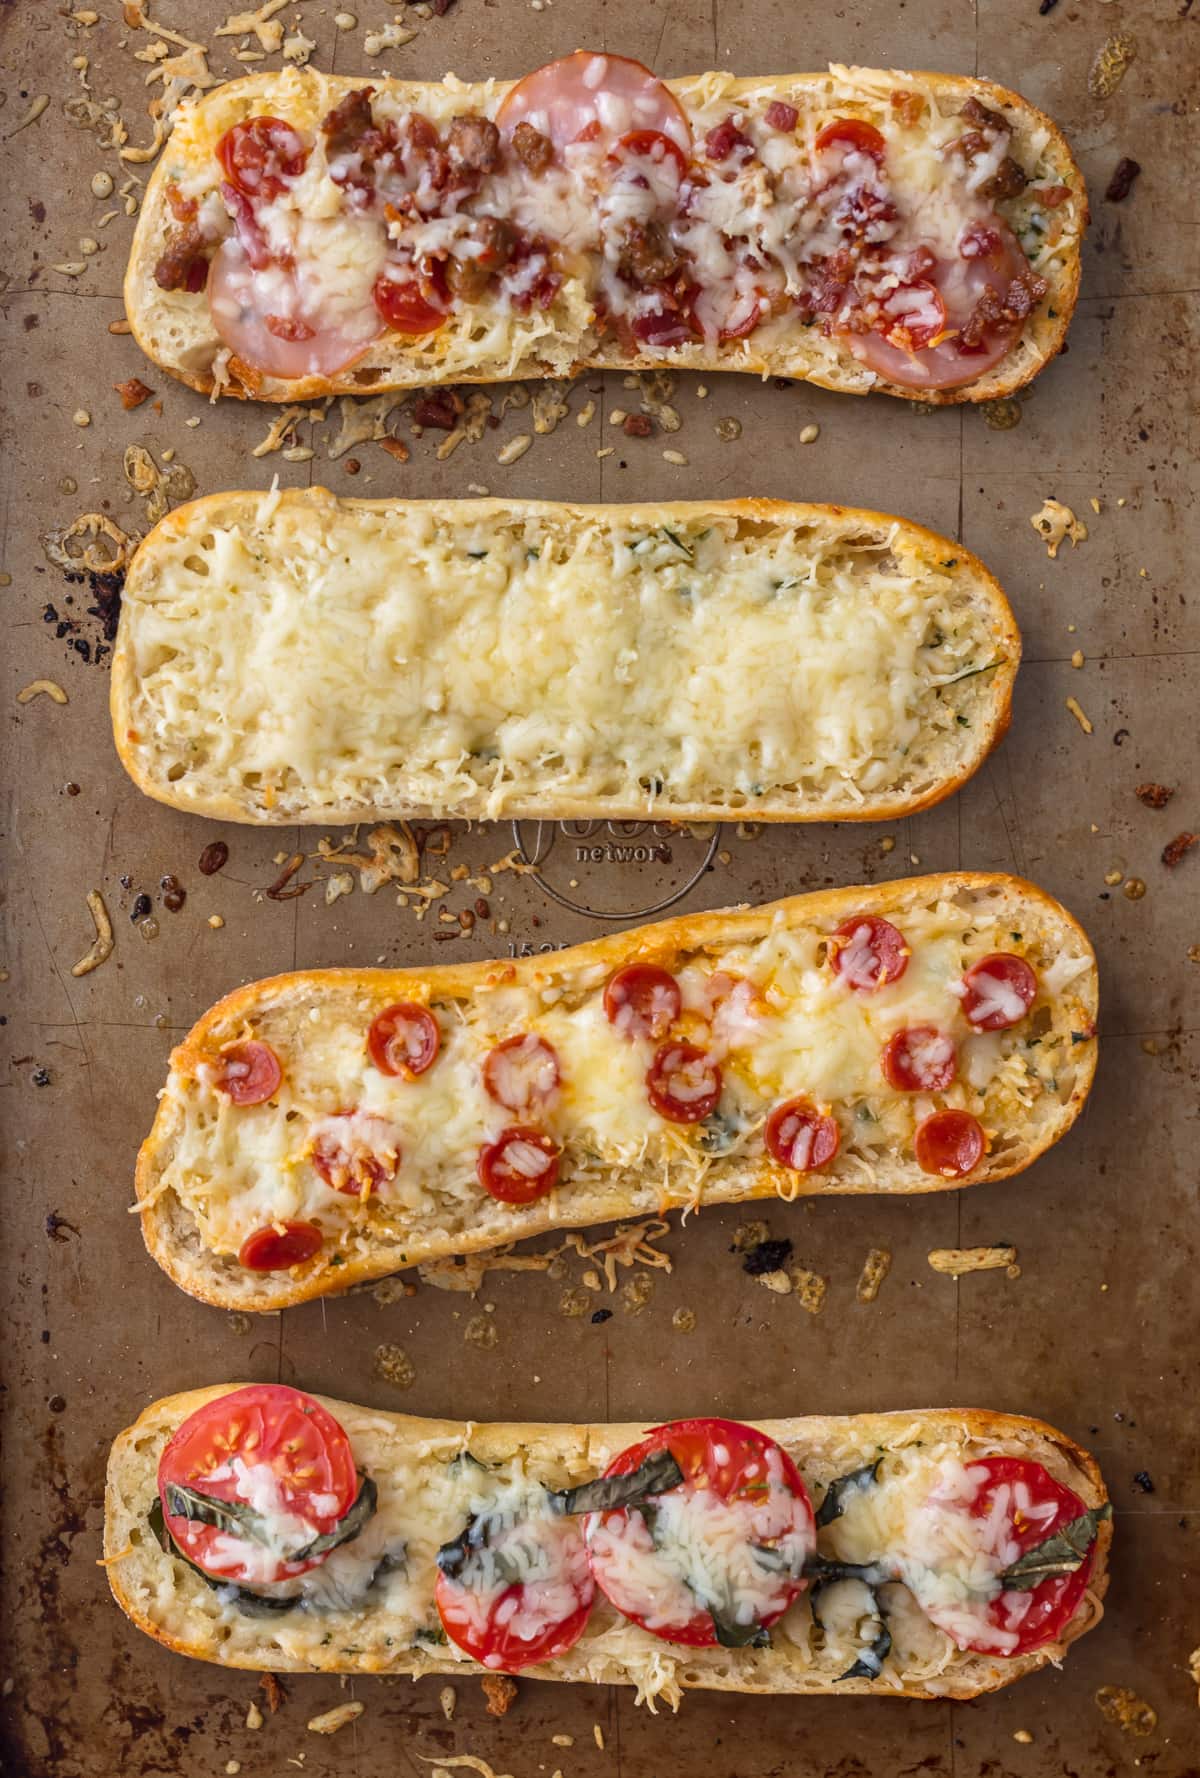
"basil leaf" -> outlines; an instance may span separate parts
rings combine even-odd
[[[817,1528],[823,1528],[842,1516],[849,1496],[870,1486],[876,1482],[882,1460],[882,1455],[873,1462],[836,1479],[830,1483],[814,1517]]]
[[[153,1504],[147,1516],[147,1522],[154,1537],[160,1548],[169,1554],[173,1545],[166,1528],[165,1519],[160,1495],[156,1493]]]
[[[273,1542],[266,1524],[260,1514],[243,1502],[221,1500],[198,1492],[182,1484],[168,1483],[165,1490],[165,1509],[174,1516],[211,1526],[223,1532],[270,1548]]]
[[[353,1540],[359,1535],[376,1512],[378,1491],[372,1478],[364,1473],[359,1492],[354,1502],[340,1521],[328,1532],[317,1537],[287,1557],[289,1561],[302,1561],[324,1554]]]
[[[761,1624],[756,1621],[743,1625],[734,1621],[732,1617],[709,1607],[718,1644],[728,1648],[767,1647],[771,1646],[769,1631]]]
[[[269,1597],[257,1594],[228,1579],[211,1575],[188,1557],[175,1542],[165,1524],[161,1500],[157,1497],[147,1516],[148,1525],[165,1552],[174,1556],[195,1573],[211,1590],[219,1592],[242,1613],[249,1616],[265,1616],[294,1609],[302,1603],[299,1597]]]
[[[653,1453],[642,1462],[636,1470],[625,1474],[599,1477],[575,1488],[555,1493],[550,1497],[556,1511],[567,1514],[579,1514],[637,1506],[680,1485],[684,1479],[680,1465],[668,1448]]]
[[[817,1585],[844,1579],[859,1579],[872,1589],[894,1578],[883,1562],[859,1564],[830,1559],[814,1554],[804,1563],[803,1574]]]
[[[1111,1505],[1106,1502],[1102,1507],[1087,1511],[1024,1553],[999,1576],[1002,1587],[1007,1590],[1032,1590],[1047,1578],[1073,1573],[1081,1567],[1095,1541],[1099,1524],[1111,1518]]]
[[[892,1649],[892,1636],[881,1613],[879,1617],[880,1630],[875,1639],[869,1643],[846,1671],[838,1676],[836,1683],[855,1678],[877,1679],[881,1675],[883,1663]]]
[[[684,554],[686,558],[690,560],[694,558],[694,549],[688,546],[677,534],[665,527],[660,527],[660,534]]]

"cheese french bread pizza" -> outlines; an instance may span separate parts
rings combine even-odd
[[[970,1698],[1053,1662],[1101,1616],[1112,1515],[1096,1462],[1063,1434],[1034,1419],[966,1409],[783,1419],[752,1426],[715,1418],[645,1425],[470,1424],[408,1417],[312,1397],[285,1385],[197,1389],[153,1404],[114,1443],[108,1467],[104,1555],[115,1599],[139,1628],[181,1653],[239,1668],[413,1675],[505,1670],[547,1679],[636,1684],[639,1701],[678,1703],[684,1689]]]
[[[1096,1061],[1097,976],[1091,945],[1067,911],[1031,885],[1013,878],[961,873],[804,895],[753,909],[688,916],[529,959],[407,970],[309,970],[246,985],[203,1016],[175,1051],[153,1128],[138,1157],[137,1188],[147,1249],[184,1290],[223,1307],[269,1311],[437,1258],[476,1252],[553,1228],[774,1195],[925,1192],[1012,1175],[1068,1130],[1086,1097]]]
[[[1021,386],[1061,349],[1076,295],[1087,202],[1081,174],[1060,131],[1020,96],[976,78],[834,66],[826,73],[740,79],[714,72],[664,82],[627,57],[579,51],[510,84],[350,79],[291,69],[241,78],[183,106],[143,202],[124,291],[130,324],[147,355],[198,390],[281,401],[435,383],[568,374],[595,367],[729,369],[806,379],[836,390],[952,402],[996,398]]]
[[[1021,643],[1001,588],[970,552],[915,524],[853,509],[759,500],[588,507],[529,501],[343,501],[319,490],[213,495],[169,514],[142,544],[126,579],[112,678],[113,735],[125,767],[148,794],[191,812],[252,823],[349,822],[390,816],[817,820],[894,818],[941,800],[977,769],[1006,728]]]

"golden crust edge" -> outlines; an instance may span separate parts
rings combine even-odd
[[[686,369],[712,373],[728,369],[746,374],[790,376],[839,393],[863,396],[874,393],[933,406],[949,406],[1005,399],[1026,386],[1064,349],[1068,327],[1079,295],[1082,241],[1089,221],[1086,183],[1064,133],[1049,115],[1011,89],[982,78],[918,70],[894,70],[899,80],[910,74],[926,82],[940,95],[963,97],[975,94],[1018,113],[1024,125],[1045,127],[1056,172],[1077,182],[1080,204],[1078,241],[1052,292],[1056,315],[1041,314],[1041,325],[1025,326],[1019,340],[1035,346],[1036,356],[1025,370],[1000,371],[954,390],[917,391],[879,380],[868,388],[848,388],[835,377],[814,375],[763,359],[751,364],[736,360],[732,348],[682,360],[616,356],[576,361],[571,374],[577,376],[598,370],[631,371]],[[215,382],[210,375],[192,373],[156,353],[148,339],[148,320],[155,298],[147,243],[161,213],[166,158],[160,157],[149,182],[136,226],[123,286],[124,308],[136,343],[150,361],[200,394],[212,395]],[[425,371],[362,386],[350,381],[312,377],[283,384],[277,394],[224,385],[223,396],[282,404],[344,394],[364,396],[445,383],[486,384],[508,380],[507,375],[483,371],[441,379]],[[271,92],[281,76],[269,72],[249,75],[222,84],[200,100],[200,104],[254,97],[261,91]],[[784,87],[829,80],[829,71],[735,78],[729,91],[734,94],[772,84]],[[318,75],[333,91],[346,91],[370,82],[370,76]],[[443,83],[388,79],[371,84],[410,89],[414,97]],[[494,93],[504,94],[515,82],[469,83],[466,91],[491,84]],[[667,87],[677,88],[705,75],[666,80]],[[517,373],[522,379],[552,374],[525,368]]]

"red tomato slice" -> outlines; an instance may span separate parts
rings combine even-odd
[[[934,1092],[943,1090],[952,1084],[957,1074],[957,1053],[953,1040],[932,1026],[924,1025],[904,1028],[894,1033],[884,1046],[881,1057],[881,1069],[888,1083],[900,1092]]]
[[[683,178],[689,164],[687,155],[677,142],[660,130],[652,129],[638,129],[623,135],[610,151],[607,158],[611,162],[620,163],[637,158],[645,158],[661,165],[673,160],[679,180]]]
[[[679,1041],[665,1044],[657,1051],[646,1077],[650,1104],[665,1118],[674,1122],[688,1124],[700,1122],[712,1112],[720,1097],[722,1079],[721,1068],[706,1051],[688,1042]]]
[[[921,351],[942,334],[946,326],[946,308],[937,286],[926,280],[918,280],[900,286],[890,292],[882,305],[882,317],[879,330],[887,341],[905,351]]]
[[[885,158],[886,146],[884,137],[875,127],[860,119],[844,118],[835,120],[823,128],[816,137],[815,150],[819,154],[836,147],[844,153],[858,153],[866,155],[880,166]]]
[[[1013,954],[994,953],[975,963],[964,973],[962,1006],[965,1016],[974,1029],[992,1031],[1010,1028],[1020,1022],[1036,997],[1038,985],[1036,973],[1023,958]]]
[[[579,1524],[573,1518],[558,1516],[514,1527],[520,1553],[527,1556],[527,1541],[532,1531],[540,1551],[539,1579],[481,1590],[438,1571],[434,1597],[443,1627],[452,1641],[479,1663],[493,1671],[514,1672],[565,1653],[583,1635],[593,1603],[595,1589]],[[503,1554],[504,1534],[489,1546],[490,1552]],[[487,1574],[487,1551],[480,1560],[480,1578]]]
[[[534,1034],[526,1033],[507,1038],[490,1051],[484,1062],[482,1074],[484,1087],[491,1098],[507,1109],[519,1113],[526,1112],[550,1100],[558,1090],[561,1074],[556,1051],[548,1042]]]
[[[273,1271],[289,1269],[302,1264],[314,1257],[323,1244],[323,1232],[313,1223],[295,1221],[282,1224],[282,1232],[273,1225],[268,1225],[254,1232],[245,1239],[239,1251],[239,1263],[245,1268],[256,1271]]]
[[[949,1179],[965,1177],[975,1169],[987,1151],[987,1140],[984,1130],[976,1118],[962,1110],[946,1109],[934,1113],[918,1125],[914,1140],[916,1159],[922,1171]]]
[[[776,1107],[769,1116],[764,1132],[764,1142],[769,1153],[781,1165],[798,1173],[822,1170],[836,1155],[840,1146],[840,1129],[835,1119],[802,1098],[795,1098]]]
[[[520,121],[528,121],[560,147],[577,141],[585,130],[590,132],[588,139],[614,139],[635,131],[655,131],[666,135],[686,153],[691,149],[691,133],[686,115],[667,87],[646,66],[629,58],[597,52],[578,51],[528,74],[505,95],[494,119],[502,133],[509,135]]]
[[[241,363],[264,375],[285,380],[332,378],[362,356],[382,331],[382,320],[373,303],[336,328],[323,325],[319,313],[310,308],[304,284],[294,267],[271,265],[265,270],[265,284],[259,284],[256,268],[240,239],[224,240],[213,259],[208,281],[208,299],[212,323],[220,338]]]
[[[786,1549],[791,1559],[785,1571],[775,1575],[769,1606],[756,1621],[767,1628],[784,1614],[806,1583],[798,1577],[803,1562],[816,1546],[813,1510],[802,1478],[786,1451],[763,1433],[741,1423],[715,1418],[699,1418],[662,1425],[613,1460],[604,1473],[611,1476],[633,1472],[653,1453],[669,1448],[683,1472],[684,1481],[662,1499],[693,1499],[701,1505],[695,1524],[702,1540],[705,1509],[715,1504],[724,1531],[729,1531],[729,1515],[720,1513],[719,1503],[745,1507],[745,1542],[760,1547]],[[596,1582],[621,1615],[665,1640],[695,1647],[712,1646],[718,1639],[711,1611],[697,1596],[680,1569],[650,1537],[639,1508],[591,1513],[584,1522],[588,1556]],[[644,1556],[635,1568],[622,1558],[632,1542]],[[644,1576],[655,1573],[653,1596],[646,1597]],[[712,1552],[728,1551],[726,1538]],[[755,1583],[766,1585],[760,1570]]]
[[[385,1118],[368,1112],[358,1111],[322,1118],[316,1127],[311,1155],[313,1167],[327,1185],[339,1193],[359,1199],[395,1177],[401,1157],[392,1127]]]
[[[239,192],[252,199],[268,201],[279,195],[287,182],[300,176],[306,168],[309,151],[303,139],[293,127],[280,119],[268,116],[257,116],[235,124],[217,142],[215,153],[229,181]]]
[[[374,1019],[367,1035],[367,1051],[373,1065],[383,1074],[414,1079],[431,1067],[440,1050],[440,1029],[434,1017],[424,1006],[402,1001],[386,1009]]]
[[[681,993],[676,979],[666,970],[652,964],[631,964],[610,978],[604,993],[604,1009],[607,1017],[621,1035],[630,1038],[662,1039],[681,1012]]]
[[[485,1190],[498,1201],[518,1205],[534,1202],[548,1193],[558,1181],[561,1149],[546,1133],[531,1126],[512,1126],[504,1130],[495,1141],[482,1148],[477,1161],[477,1175]]]
[[[377,279],[374,289],[375,306],[383,319],[393,330],[408,336],[419,336],[437,330],[447,318],[448,306],[436,299],[437,293],[430,278],[395,277],[386,271]]]
[[[269,1101],[281,1085],[283,1073],[278,1056],[269,1044],[256,1040],[245,1040],[228,1046],[221,1051],[217,1066],[216,1090],[224,1094],[237,1106],[253,1106]]]
[[[286,1528],[286,1547],[298,1548],[333,1529],[355,1501],[359,1484],[350,1440],[334,1417],[310,1396],[285,1385],[251,1385],[208,1402],[185,1420],[165,1446],[158,1467],[158,1484],[166,1526],[181,1551],[206,1572],[233,1581],[262,1585],[305,1572],[327,1559],[322,1554],[300,1563],[277,1560],[262,1546],[167,1510],[167,1487],[182,1486],[220,1501],[235,1501],[292,1515],[296,1522]]]
[[[829,960],[836,973],[844,979],[849,987],[858,992],[873,992],[900,979],[906,970],[911,953],[903,934],[887,920],[872,916],[859,916],[846,921],[837,927],[828,942]]]
[[[968,1506],[957,1504],[950,1510],[967,1512],[974,1519],[1001,1520],[1009,1546],[1004,1567],[1085,1513],[1085,1504],[1075,1493],[1054,1479],[1040,1463],[1027,1459],[999,1456],[984,1458],[970,1464],[971,1473],[982,1472],[978,1493]],[[1002,1654],[1014,1659],[1057,1639],[1073,1615],[1086,1590],[1094,1561],[1094,1545],[1078,1568],[1071,1573],[1050,1576],[1029,1590],[1006,1589],[988,1606],[988,1620],[998,1633],[995,1639],[982,1632],[978,1638],[960,1642],[953,1628],[942,1622],[937,1609],[924,1606],[931,1620],[947,1630],[957,1645],[986,1654]]]

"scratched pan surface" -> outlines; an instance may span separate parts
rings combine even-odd
[[[637,397],[599,377],[571,395],[572,416],[508,469],[494,459],[526,414],[439,462],[427,435],[404,467],[370,443],[330,462],[331,425],[315,429],[312,460],[250,456],[268,421],[252,407],[213,408],[144,365],[129,339],[111,336],[130,221],[90,194],[93,173],[124,170],[63,104],[116,97],[135,145],[148,141],[154,35],[121,24],[114,0],[94,27],[69,22],[55,0],[3,6],[3,135],[50,100],[6,145],[3,343],[8,408],[3,437],[9,896],[3,991],[8,1091],[4,1704],[9,1771],[48,1778],[241,1773],[423,1772],[419,1758],[471,1751],[515,1778],[651,1773],[657,1778],[931,1774],[1195,1773],[1200,1720],[1186,1657],[1200,1642],[1196,1093],[1200,853],[1168,871],[1161,846],[1200,819],[1195,735],[1200,675],[1186,385],[1198,352],[1196,235],[1179,224],[1198,169],[1192,112],[1199,22],[1179,0],[1120,5],[952,0],[826,8],[758,0],[711,8],[684,0],[556,0],[545,8],[462,0],[403,49],[368,65],[362,36],[393,16],[378,0],[349,0],[359,25],[340,34],[329,7],[293,7],[325,68],[509,76],[585,42],[652,60],[659,70],[808,68],[832,58],[987,73],[1047,107],[1066,126],[1087,170],[1096,214],[1070,352],[1044,375],[1006,431],[961,408],[937,413],[715,378],[681,381],[677,437],[626,441],[603,417]],[[755,493],[893,507],[964,540],[1002,576],[1028,646],[1010,738],[979,778],[951,803],[897,827],[722,833],[706,869],[707,840],[653,833],[524,832],[545,853],[545,881],[582,907],[629,917],[683,888],[687,909],[957,865],[1026,871],[1084,918],[1103,958],[1105,1050],[1093,1103],[1071,1139],[1019,1180],[946,1198],[779,1206],[768,1221],[830,1285],[819,1317],[756,1286],[728,1250],[741,1215],[711,1210],[667,1243],[675,1263],[636,1316],[618,1291],[607,1323],[561,1313],[578,1276],[492,1274],[480,1301],[431,1289],[383,1306],[369,1294],[244,1325],[179,1295],[148,1261],[127,1210],[132,1165],[174,1037],[233,983],[296,964],[417,963],[583,939],[603,928],[525,876],[497,875],[487,918],[456,940],[394,895],[266,899],[280,853],[314,853],[320,833],[224,832],[141,801],[111,754],[96,601],[46,560],[40,537],[97,505],[128,530],[146,522],[121,473],[127,445],[176,451],[201,490],[317,479],[354,494],[499,492],[589,500]],[[527,1683],[498,1724],[469,1680],[447,1724],[433,1683],[293,1680],[283,1711],[255,1733],[243,1726],[256,1681],[162,1653],[118,1617],[96,1564],[107,1441],[152,1397],[218,1378],[282,1378],[389,1408],[473,1416],[656,1418],[709,1411],[748,1415],[964,1402],[1042,1414],[1099,1452],[1117,1508],[1117,1542],[1107,1621],[1055,1672],[968,1706],[688,1698],[678,1718],[635,1712],[629,1695]],[[999,1241],[1017,1245],[1022,1275],[935,1276],[929,1249]],[[1086,517],[1092,537],[1050,563],[1028,520],[1051,493]],[[1134,30],[1138,57],[1107,103],[1088,98],[1087,67],[1108,33]],[[1093,1699],[1102,1685],[1129,1685],[1158,1712],[1154,1733],[1138,1740],[1103,1718]],[[440,872],[491,865],[513,847],[509,829],[456,830]],[[115,954],[88,977],[69,973],[91,939],[85,894],[101,888],[117,929]],[[227,14],[218,0],[156,1],[152,15],[205,43]],[[853,1284],[869,1247],[889,1247],[895,1262],[876,1304],[856,1304]],[[350,1694],[367,1712],[331,1742],[306,1732],[307,1719]],[[1146,168],[1124,207],[1102,198],[1122,154]],[[416,1376],[403,1392],[377,1372],[380,1345],[403,1347]],[[161,401],[124,414],[110,386],[138,372]],[[1147,778],[1182,787],[1165,812],[1143,809],[1133,787]],[[15,703],[16,690],[40,676],[60,682],[71,701]],[[254,38],[226,37],[210,63],[225,78]],[[230,845],[225,871],[205,878],[197,858],[219,836]],[[59,272],[89,234],[104,246],[78,277]],[[140,894],[153,899],[154,939],[130,919]],[[179,913],[161,905],[164,874],[187,890]],[[470,909],[478,890],[456,884],[439,906]],[[1128,899],[1114,872],[1146,881],[1145,897]],[[1087,736],[1064,706],[1072,695],[1095,727]],[[485,1300],[495,1345],[474,1342]],[[734,444],[713,429],[730,416],[743,426]],[[598,418],[574,423],[594,387]],[[294,883],[331,873],[308,859]]]

